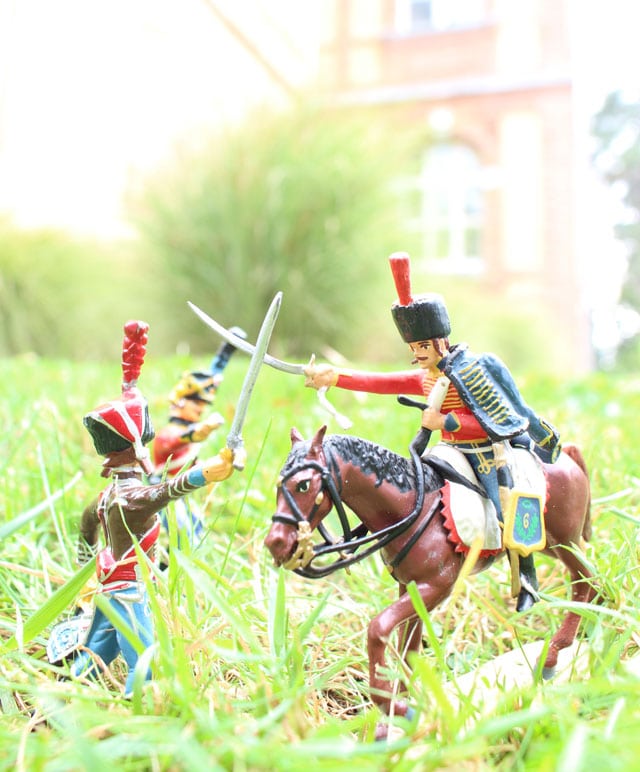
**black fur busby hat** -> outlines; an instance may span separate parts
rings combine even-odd
[[[443,299],[439,294],[433,293],[423,294],[415,297],[411,295],[410,276],[410,261],[408,253],[398,253],[391,254],[389,260],[399,300],[392,305],[392,315],[397,328],[404,341],[408,343],[425,340],[448,337],[451,331],[449,316]]]

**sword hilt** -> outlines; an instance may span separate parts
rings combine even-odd
[[[246,465],[247,455],[244,444],[241,440],[240,443],[236,448],[233,449],[234,458],[233,456],[233,468],[239,471],[243,471]]]

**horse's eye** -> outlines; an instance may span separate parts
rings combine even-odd
[[[296,491],[299,493],[305,493],[309,491],[310,487],[310,480],[303,480],[296,485]]]

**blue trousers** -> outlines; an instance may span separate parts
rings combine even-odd
[[[463,452],[465,457],[470,464],[481,486],[482,486],[495,507],[498,518],[502,523],[503,518],[499,492],[499,487],[496,463],[492,445],[490,444],[484,444],[477,448],[477,443],[457,443],[452,446]]]
[[[133,690],[134,671],[139,655],[121,632],[117,630],[100,609],[96,607],[94,616],[85,645],[87,649],[99,656],[107,666],[121,653],[128,667],[128,674],[125,686],[125,697],[131,697]],[[146,649],[153,643],[154,637],[153,621],[151,616],[146,589],[141,585],[136,585],[112,593],[106,592],[101,595],[107,599],[111,608],[135,634]],[[72,675],[79,676],[95,677],[97,670],[96,664],[89,651],[81,651],[71,666]],[[152,672],[148,669],[145,678],[149,681]]]

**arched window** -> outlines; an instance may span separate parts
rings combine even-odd
[[[426,150],[422,157],[418,175],[409,182],[408,201],[408,226],[416,235],[422,258],[428,262],[430,270],[436,270],[445,273],[479,273],[482,269],[481,245],[484,211],[483,192],[481,182],[481,166],[477,155],[466,145],[454,143],[435,144]]]

